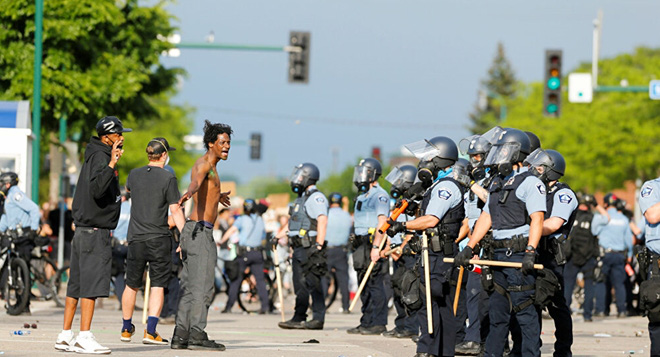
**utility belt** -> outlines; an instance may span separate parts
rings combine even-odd
[[[639,304],[645,311],[648,317],[649,321],[655,323],[660,321],[660,254],[655,253],[645,247],[638,253],[637,258],[639,263],[641,275],[644,280],[640,283],[639,292],[640,300]]]
[[[538,248],[539,254],[543,255],[548,254],[555,257],[554,258],[558,265],[562,265],[565,264],[567,259],[564,244],[566,244],[566,235],[562,235],[556,238],[547,236],[541,237]]]
[[[617,250],[609,248],[602,248],[601,256],[605,254],[612,253],[624,254],[624,256],[627,252],[627,250]]]
[[[368,245],[370,248],[373,243],[373,238],[377,228],[368,228],[368,234],[362,235],[350,234],[349,239],[349,244],[352,248],[354,250],[363,245]]]
[[[243,246],[239,245],[237,249],[237,255],[242,256],[248,253],[248,252],[257,251],[261,251],[264,249],[261,247],[255,247]]]
[[[436,227],[430,228],[425,231],[428,241],[428,245],[430,250],[435,253],[441,253],[445,255],[450,257],[455,255],[455,238],[446,233],[441,227]]]
[[[301,247],[306,248],[313,246],[312,245],[315,241],[315,239],[306,234],[302,236],[297,236],[289,237],[289,241],[292,248],[297,248]],[[303,231],[305,230],[301,230],[301,232]]]
[[[516,235],[508,239],[501,239],[499,240],[493,239],[490,244],[492,250],[507,249],[507,254],[519,253],[525,251],[529,240],[528,236],[520,235]]]

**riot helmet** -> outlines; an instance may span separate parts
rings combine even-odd
[[[454,141],[448,137],[438,136],[428,140],[424,140],[412,143],[405,146],[413,155],[419,159],[418,170],[417,176],[422,182],[424,186],[429,187],[438,176],[439,172],[453,165],[458,159],[458,149]]]
[[[337,204],[341,204],[342,202],[343,196],[338,192],[334,192],[329,195],[329,199],[330,205]]]
[[[365,192],[369,190],[370,184],[376,181],[381,176],[382,172],[382,167],[379,161],[373,158],[367,158],[362,160],[355,166],[353,178],[353,182],[357,187],[359,192]]]
[[[0,183],[2,186],[0,187],[0,191],[5,194],[7,193],[9,189],[11,187],[17,185],[19,181],[18,175],[16,173],[12,172],[5,172],[1,174],[0,175]],[[9,183],[9,188],[5,185]]]
[[[525,131],[526,136],[527,135],[530,142],[530,152],[532,152],[541,147],[541,143],[539,138],[537,135],[530,131]]]
[[[619,198],[614,194],[610,192],[605,195],[603,199],[606,206],[610,207],[616,207],[616,205],[619,200]]]
[[[301,196],[307,187],[314,184],[319,180],[320,174],[319,170],[317,166],[311,163],[304,163],[295,167],[291,176],[290,180],[290,184],[293,192]]]
[[[390,192],[391,197],[395,199],[402,197],[407,190],[413,185],[417,176],[417,168],[412,165],[404,165],[400,167],[396,167],[389,173],[385,179],[392,184]]]
[[[581,192],[579,192],[576,194],[578,201],[579,204],[584,204],[591,207],[595,207],[597,204],[596,200],[594,196],[590,194]]]
[[[459,149],[463,155],[469,155],[469,162],[468,171],[474,180],[480,180],[486,177],[486,170],[483,164],[488,153],[492,145],[487,139],[480,135],[473,135],[463,139],[459,143]]]
[[[256,203],[254,199],[253,199],[247,198],[249,199],[245,199],[243,203],[243,210],[245,215],[249,215],[250,214],[255,213],[256,205]]]
[[[524,161],[530,152],[530,142],[528,136],[521,130],[513,128],[507,128],[500,131],[497,141],[491,149],[484,163],[485,166],[491,167],[497,171],[500,175],[505,176],[509,175],[513,170],[513,165]]]
[[[470,169],[470,163],[467,159],[459,158],[453,166],[452,175],[454,179],[467,188],[469,186],[471,181],[469,167]]]
[[[566,166],[565,160],[561,154],[554,150],[546,150],[539,148],[529,155],[528,160],[527,160],[532,169],[531,172],[545,183],[559,180],[564,175]]]

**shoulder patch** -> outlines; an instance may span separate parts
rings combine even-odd
[[[320,196],[316,197],[315,201],[319,203],[323,203],[325,202],[325,198],[324,197],[319,195]]]
[[[571,195],[567,194],[558,194],[558,198],[560,203],[569,204],[572,200],[572,199]]]
[[[443,189],[445,188],[438,190],[438,197],[444,200],[448,200],[450,197],[451,199],[452,193],[447,189]]]
[[[383,196],[381,196],[377,199],[381,202],[387,203],[388,201],[387,197]]]
[[[23,198],[23,194],[20,192],[19,192],[14,195],[14,200],[17,201],[17,202],[22,200]]]
[[[513,184],[513,183],[515,179],[515,177],[511,177],[505,184],[504,186],[507,186]]]
[[[543,183],[537,183],[536,186],[537,189],[541,195],[546,195],[546,191],[545,186]]]
[[[641,197],[647,197],[652,193],[653,189],[651,186],[644,186],[640,192]]]

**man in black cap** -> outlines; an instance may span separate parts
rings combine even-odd
[[[84,163],[81,169],[73,201],[73,217],[76,228],[73,239],[70,271],[64,315],[63,330],[57,337],[55,348],[62,351],[73,351],[82,353],[105,354],[111,353],[110,349],[99,344],[90,331],[96,297],[108,297],[111,277],[111,240],[110,231],[116,227],[120,213],[121,196],[116,166],[123,153],[123,133],[133,131],[124,127],[119,119],[113,116],[105,116],[96,125],[97,136],[92,136],[86,149]],[[81,300],[80,334],[75,339],[71,329],[72,323],[79,300]]]
[[[127,179],[126,188],[132,195],[131,216],[127,235],[128,243],[128,250],[126,274],[126,289],[122,297],[123,326],[121,332],[121,341],[130,342],[135,330],[132,320],[137,292],[142,285],[142,276],[148,262],[151,285],[148,309],[148,319],[142,342],[146,344],[159,345],[167,345],[168,341],[160,336],[156,331],[156,327],[164,299],[164,288],[168,286],[172,261],[171,253],[172,245],[168,221],[168,208],[177,227],[181,231],[185,223],[183,212],[179,204],[180,194],[175,175],[164,168],[170,160],[169,153],[175,150],[164,137],[156,137],[148,143],[146,150],[149,161],[148,165],[131,170]]]

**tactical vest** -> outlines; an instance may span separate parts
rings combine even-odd
[[[449,237],[456,238],[458,235],[462,222],[465,217],[465,208],[463,204],[458,205],[449,209],[435,227],[441,232],[446,233]],[[425,192],[421,204],[422,213],[423,211],[426,215],[426,209],[430,201],[432,192],[434,187],[441,182],[446,181],[453,182],[459,189],[461,196],[459,197],[464,197],[466,190],[464,186],[454,179],[450,177],[446,177],[437,181]]]
[[[546,196],[546,211],[543,219],[549,219],[552,215],[552,211],[554,203],[554,199],[555,195],[559,190],[564,189],[572,190],[566,183],[557,182],[552,188],[552,189]],[[566,223],[558,230],[554,233],[561,233],[564,237],[568,237],[569,233],[570,233],[574,223],[576,216],[577,210],[574,210],[571,214]]]
[[[309,217],[306,211],[305,206],[306,201],[311,197],[311,195],[318,191],[317,189],[313,189],[306,192],[295,200],[289,212],[290,217],[288,225],[289,225],[289,231],[294,232],[298,232],[302,230],[306,232],[315,231],[317,230],[317,219]]]
[[[596,254],[598,247],[597,238],[591,233],[591,225],[594,215],[591,211],[576,210],[575,217],[569,237],[569,242],[571,249],[571,255],[573,264],[577,266],[582,266],[591,258]]]
[[[533,175],[529,172],[525,172],[512,177],[505,183],[501,180],[494,180],[490,187],[489,204],[489,208],[492,221],[492,229],[497,230],[514,229],[529,224],[530,220],[525,203],[517,197],[515,193],[518,188],[526,178]]]

